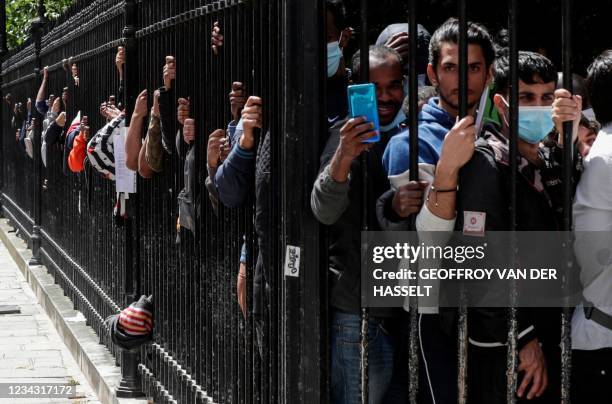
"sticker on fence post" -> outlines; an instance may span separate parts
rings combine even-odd
[[[284,272],[285,276],[299,277],[300,261],[300,254],[301,252],[300,247],[296,246],[287,245],[286,250],[284,268]]]
[[[115,169],[116,191],[126,193],[136,193],[136,172],[128,169],[126,165],[125,142],[127,130],[126,126],[122,125],[120,132],[120,134],[114,135],[113,143],[115,163]]]

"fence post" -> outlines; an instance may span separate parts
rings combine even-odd
[[[7,48],[6,25],[6,4],[5,0],[0,0],[0,58],[4,57],[8,50]]]
[[[125,0],[125,25],[123,35],[125,40],[126,62],[124,68],[124,98],[123,102],[126,112],[126,125],[130,122],[132,106],[136,97],[136,84],[138,80],[138,73],[136,66],[137,51],[136,46],[136,31],[137,23],[136,0]],[[121,360],[121,371],[122,377],[116,392],[117,397],[124,398],[131,398],[145,396],[141,390],[141,383],[138,371],[138,351],[122,351]],[[138,289],[135,284],[138,280],[137,268],[139,256],[133,248],[135,244],[133,235],[134,225],[134,220],[130,216],[124,225],[125,233],[125,272],[124,292],[127,300],[135,300]],[[136,200],[129,199],[128,204]]]
[[[410,52],[409,67],[409,93],[407,94],[410,103],[409,110],[410,127],[409,128],[410,138],[409,159],[410,169],[409,173],[411,181],[419,181],[419,176],[418,164],[419,146],[418,140],[419,134],[418,113],[412,111],[418,111],[418,93],[414,89],[418,89],[417,66],[417,51]],[[416,404],[418,401],[419,359],[419,334],[418,323],[419,319],[418,306],[418,298],[413,297],[409,299],[409,309],[410,307],[409,320],[410,323],[408,341],[408,386],[409,400],[410,404]],[[418,38],[417,29],[417,12],[418,7],[417,0],[409,0],[408,30],[410,41],[410,49],[417,49]],[[410,230],[416,230],[416,215],[411,215],[410,222]],[[418,280],[414,283],[418,285]]]
[[[518,0],[510,0],[508,4],[509,48],[509,78],[509,110],[510,114],[509,129],[510,136],[509,145],[510,167],[510,229],[511,239],[510,243],[511,255],[511,262],[513,266],[517,259],[517,237],[516,233],[517,205],[517,177],[518,173],[517,160],[518,147],[517,143],[518,135],[518,93],[518,75],[519,67],[518,56],[519,52],[518,41],[519,28],[518,23]],[[513,281],[509,290],[510,304],[508,315],[507,355],[506,372],[506,379],[507,383],[506,390],[508,404],[514,404],[516,400],[518,361],[518,326],[516,305],[517,301],[517,284]]]
[[[5,0],[0,0],[0,117],[2,117],[2,109],[4,106],[3,98],[4,98],[3,92],[1,87],[3,81],[2,74],[2,64],[4,60],[4,57],[7,52],[6,27],[6,4]],[[0,190],[2,190],[4,181],[4,159],[3,138],[0,142]],[[2,202],[0,199],[0,217],[2,217]]]
[[[573,197],[572,186],[573,155],[572,128],[572,122],[563,122],[563,133],[564,145],[569,145],[563,148],[563,215],[564,247],[563,256],[567,273],[571,273],[573,265],[571,230],[572,232],[572,201]],[[562,316],[561,333],[561,404],[567,404],[571,402],[571,393],[570,389],[572,357],[571,328],[572,312],[569,305],[570,301],[569,292],[572,288],[571,277],[565,277],[563,284],[564,300]],[[572,14],[573,4],[572,0],[564,0],[562,4],[562,54],[563,88],[572,93],[574,92],[572,74]]]
[[[42,162],[40,153],[42,124],[43,117],[33,108],[36,121],[34,141],[34,175],[35,179],[34,196],[34,225],[31,239],[32,247],[32,256],[29,261],[29,265],[43,265],[40,257],[41,235],[41,210],[42,202],[41,165]],[[42,67],[42,62],[40,57],[42,44],[42,32],[44,27],[47,22],[45,15],[45,8],[43,0],[39,0],[38,7],[38,17],[32,22],[31,29],[31,36],[34,40],[36,59],[34,73],[39,80],[36,80],[40,86],[42,80],[40,74]]]
[[[458,395],[458,403],[463,404],[467,403],[468,369],[468,363],[467,359],[468,351],[468,315],[465,290],[462,286],[460,293],[460,303],[458,313],[458,379],[457,383]],[[467,67],[468,55],[468,51],[467,34],[468,30],[467,11],[467,0],[459,0],[457,3],[458,8],[459,28],[459,119],[465,117],[468,113],[468,71]]]
[[[301,252],[299,277],[285,276],[283,282],[282,320],[283,324],[282,391],[279,403],[321,403],[328,402],[325,380],[327,364],[326,342],[327,338],[325,294],[320,289],[324,287],[327,270],[321,267],[319,251],[319,225],[310,210],[310,188],[306,186],[296,187],[296,183],[313,184],[318,170],[319,158],[319,136],[326,133],[324,114],[324,81],[321,69],[324,64],[324,2],[320,0],[313,2],[292,0],[284,2],[282,75],[284,84],[282,100],[305,100],[299,103],[285,102],[283,106],[283,154],[281,158],[283,204],[281,213],[284,218],[284,239],[287,245],[300,246]]]

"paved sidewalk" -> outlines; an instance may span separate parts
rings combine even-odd
[[[26,281],[4,245],[0,241],[0,306],[14,305],[19,307],[20,314],[0,314],[0,383],[35,383],[39,384],[52,383],[76,383],[77,398],[73,399],[27,398],[20,399],[0,397],[0,403],[30,404],[57,403],[100,403],[66,347]]]

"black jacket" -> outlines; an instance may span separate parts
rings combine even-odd
[[[485,231],[506,231],[510,229],[510,168],[508,162],[498,157],[490,143],[495,140],[505,143],[505,139],[495,126],[487,126],[485,135],[477,141],[474,156],[460,171],[456,210],[457,214],[455,232],[463,231],[464,211],[486,212]],[[553,145],[549,145],[539,150],[544,164],[539,170],[544,188],[541,193],[533,185],[533,174],[536,168],[531,165],[523,167],[517,174],[516,190],[517,194],[516,231],[554,231],[560,229],[560,189],[562,185],[560,163],[561,149]],[[523,308],[518,310],[519,333],[523,334],[519,341],[519,348],[534,337],[552,346],[558,346],[560,338],[560,308]],[[471,339],[482,342],[505,342],[507,337],[507,308],[479,308],[469,310],[469,334]],[[521,240],[518,240],[518,252],[520,260]],[[561,257],[549,257],[550,261]],[[527,332],[533,326],[533,331]]]

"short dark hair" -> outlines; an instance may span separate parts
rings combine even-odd
[[[342,31],[346,26],[346,10],[342,0],[326,0],[326,10],[331,13],[334,21],[334,24],[339,31]]]
[[[595,58],[587,70],[587,89],[590,97],[591,105],[598,121],[604,126],[612,121],[612,50],[607,50]]]
[[[383,60],[388,57],[392,57],[396,58],[398,63],[401,68],[401,57],[399,53],[393,49],[382,45],[373,45],[369,47],[369,60],[375,59],[376,60]],[[360,50],[353,55],[352,62],[352,75],[358,79],[360,74]]]
[[[497,32],[494,38],[494,46],[496,54],[496,58],[503,57],[501,56],[507,55],[508,51],[510,37],[509,39],[509,31],[504,28]]]
[[[547,58],[539,53],[527,51],[519,51],[518,58],[518,75],[519,79],[528,84],[536,84],[540,80],[544,83],[554,82],[556,85],[557,77],[557,72],[552,62]],[[509,86],[510,65],[509,56],[507,54],[497,58],[493,66],[493,78],[496,93],[503,94],[507,93]]]
[[[441,47],[443,43],[452,43],[457,44],[459,36],[459,21],[455,18],[450,18],[439,27],[434,33],[431,38],[429,46],[429,62],[436,68],[439,60]],[[482,50],[487,68],[492,64],[495,58],[495,52],[493,42],[489,33],[483,25],[473,22],[468,22],[467,37],[468,44],[472,44],[479,45]]]

